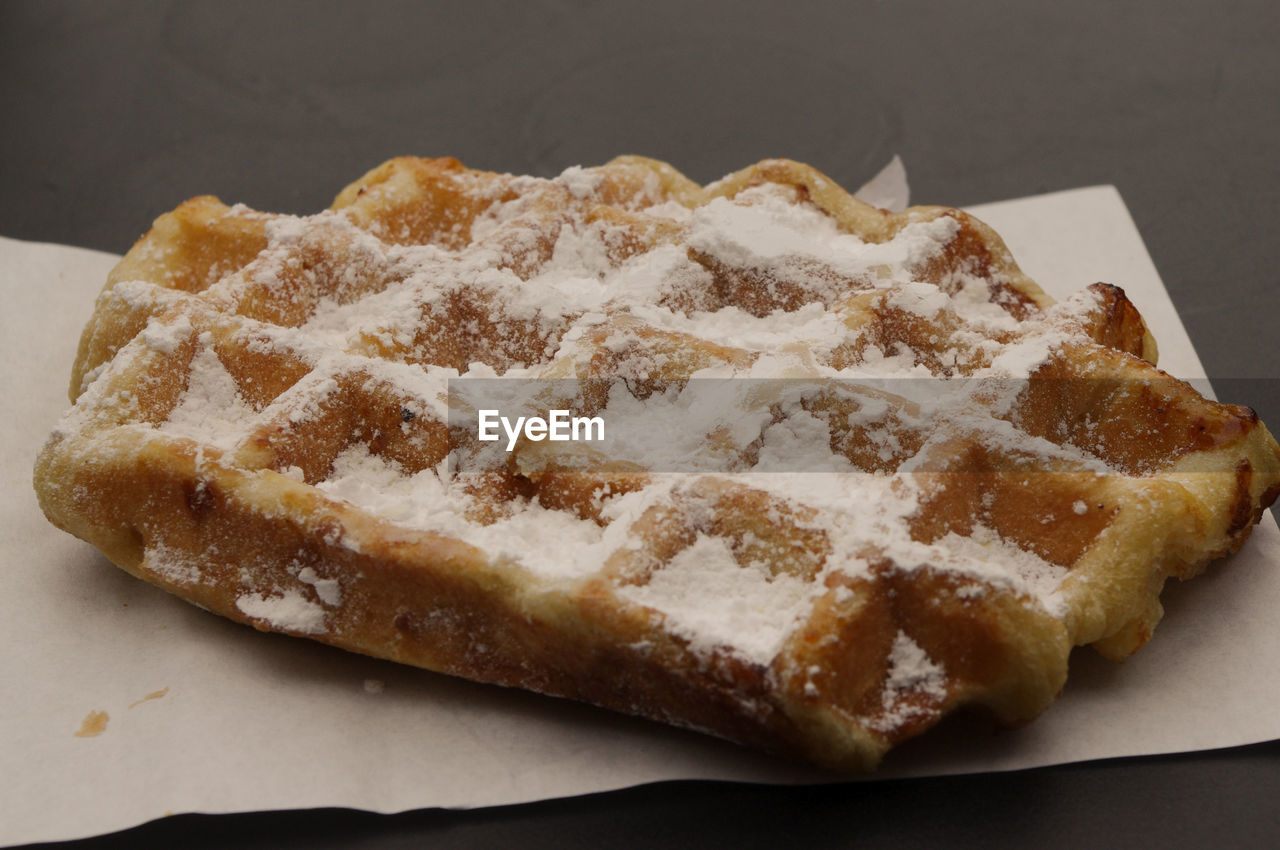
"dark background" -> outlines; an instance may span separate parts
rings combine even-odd
[[[1262,2],[1057,3],[919,0],[853,3],[224,3],[0,2],[0,235],[124,252],[156,216],[196,193],[280,212],[313,213],[364,171],[395,154],[455,155],[472,167],[551,176],[572,164],[597,164],[625,151],[667,159],[695,180],[708,181],[767,156],[807,161],[851,188],[866,180],[896,151],[906,160],[915,200],[958,206],[1106,182],[1119,187],[1221,398],[1253,405],[1273,426],[1280,422],[1280,375],[1274,350],[1280,303],[1276,256],[1280,230],[1280,3]],[[921,847],[953,844],[1009,847],[1280,845],[1280,743],[1219,752],[1115,761],[988,776],[791,788],[671,783],[575,799],[465,812],[430,810],[389,817],[333,810],[216,817],[180,816],[74,846],[323,847],[824,846]]]

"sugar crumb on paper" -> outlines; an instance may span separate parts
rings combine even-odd
[[[82,721],[80,728],[73,734],[77,737],[94,737],[102,733],[107,727],[109,716],[106,711],[91,710]]]
[[[170,687],[166,686],[159,690],[151,692],[139,699],[131,703],[128,707],[131,709],[145,702],[162,698],[167,695]]]

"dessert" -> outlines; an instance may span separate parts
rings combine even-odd
[[[330,211],[298,219],[197,198],[161,217],[112,272],[80,343],[67,411],[38,459],[34,483],[47,517],[137,576],[233,620],[455,675],[579,699],[842,769],[872,768],[889,748],[961,708],[980,709],[1009,724],[1041,713],[1063,688],[1070,648],[1086,643],[1119,660],[1151,638],[1166,578],[1188,578],[1239,546],[1280,489],[1280,447],[1249,409],[1212,402],[1155,367],[1156,343],[1119,288],[1098,283],[1057,304],[1021,272],[996,234],[965,212],[930,206],[893,214],[859,203],[816,170],[769,159],[702,188],[655,160],[627,157],[548,180],[471,171],[454,160],[394,159],[342,190]]]

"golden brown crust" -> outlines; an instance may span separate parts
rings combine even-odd
[[[628,156],[551,181],[472,171],[452,159],[392,159],[340,192],[331,213],[302,222],[197,198],[160,218],[114,270],[82,339],[70,390],[75,404],[38,458],[34,483],[46,516],[133,574],[236,621],[448,673],[592,702],[844,769],[871,768],[888,749],[962,706],[980,707],[1007,724],[1031,720],[1062,690],[1070,647],[1088,642],[1115,659],[1141,647],[1160,618],[1159,591],[1168,577],[1188,578],[1240,544],[1280,488],[1280,449],[1251,410],[1208,401],[1155,368],[1155,341],[1120,289],[1097,283],[1075,304],[1057,305],[1018,269],[998,235],[965,212],[928,206],[893,214],[860,203],[813,168],[770,159],[702,188],[665,163]],[[525,441],[503,461],[455,477],[449,526],[401,518],[418,496],[406,482],[436,482],[450,453],[468,445],[425,381],[482,363],[499,373],[582,380],[583,411],[605,410],[618,380],[638,402],[680,390],[696,371],[753,376],[781,357],[810,383],[794,404],[778,389],[754,439],[738,440],[728,427],[706,435],[709,451],[727,465],[719,473],[674,475],[628,458]],[[743,215],[782,204],[790,214],[873,247],[928,231],[937,250],[853,270],[828,253],[764,260],[698,236],[695,215]],[[660,253],[676,265],[644,308],[575,303],[553,312],[556,291],[527,302],[576,249],[601,278]],[[963,404],[933,418],[893,391],[850,384],[847,377],[890,359],[908,375],[981,379]],[[735,477],[777,451],[777,434],[816,423],[831,464],[847,469],[817,484]],[[777,344],[699,336],[708,315],[766,322],[809,310],[837,324],[832,338]],[[588,566],[539,568],[537,555],[493,536],[534,513],[591,543],[563,551]],[[409,507],[339,489],[347,465],[362,458]],[[333,329],[324,321],[400,291],[427,293]],[[1024,375],[1006,368],[1007,354],[1043,347]],[[704,580],[763,607],[768,616],[699,588]],[[841,475],[856,480],[844,498],[823,495]],[[669,327],[653,324],[653,309],[672,315]],[[704,592],[707,611],[683,603]],[[197,401],[205,420],[185,426]]]

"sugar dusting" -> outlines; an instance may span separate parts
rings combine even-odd
[[[306,634],[319,634],[325,631],[326,616],[323,607],[296,590],[288,590],[275,593],[243,593],[236,598],[236,607],[247,616],[265,621],[275,629]]]
[[[740,565],[723,539],[700,534],[694,543],[677,554],[644,585],[623,587],[622,597],[663,613],[667,630],[688,641],[693,649],[706,654],[718,649],[730,650],[757,664],[768,664],[779,650],[790,631],[811,606],[816,589],[812,583],[784,574],[772,576],[759,564]]]
[[[283,349],[310,364],[310,372],[262,411],[247,402],[207,331],[197,335],[187,386],[160,431],[232,452],[252,425],[277,417],[299,429],[323,414],[322,405],[344,393],[342,375],[360,374],[402,392],[406,434],[421,420],[447,420],[450,378],[573,376],[602,357],[615,358],[620,374],[638,381],[661,375],[673,356],[652,340],[699,340],[714,347],[691,377],[879,381],[926,387],[924,402],[886,393],[848,413],[843,427],[883,423],[891,410],[917,409],[921,421],[948,397],[938,382],[953,377],[962,396],[965,380],[1025,376],[1071,337],[1058,315],[1016,319],[999,304],[991,282],[956,270],[947,281],[924,278],[961,227],[954,217],[917,217],[880,243],[843,232],[823,211],[767,184],[689,210],[650,185],[644,198],[652,227],[672,228],[678,237],[628,252],[629,229],[587,213],[603,178],[591,169],[570,169],[554,181],[525,180],[522,187],[567,193],[570,211],[552,229],[527,197],[495,201],[472,225],[470,246],[396,245],[360,230],[342,213],[272,219],[268,247],[251,268],[214,284],[208,297],[247,312],[253,295],[290,320],[258,326],[248,348],[266,354]],[[919,503],[908,464],[896,474],[859,469],[833,445],[832,422],[782,393],[765,399],[744,384],[728,390],[730,396],[683,394],[678,386],[644,396],[617,383],[604,411],[613,425],[602,454],[663,470],[697,471],[745,484],[786,504],[810,510],[833,544],[817,577],[804,579],[739,562],[725,538],[698,530],[694,539],[643,583],[619,587],[619,597],[657,613],[669,631],[700,653],[726,652],[767,665],[810,609],[828,574],[868,575],[867,542],[900,570],[943,569],[1021,594],[1052,614],[1064,611],[1058,589],[1066,572],[984,529],[922,544],[908,530]],[[648,509],[671,504],[673,486],[660,473],[641,491],[597,494],[599,521],[516,495],[496,514],[477,519],[475,500],[455,477],[450,460],[411,473],[363,431],[335,451],[317,490],[399,526],[448,534],[547,582],[571,582],[596,573],[611,554],[636,546],[635,528]],[[305,566],[294,573],[302,588],[243,591],[235,602],[240,611],[280,629],[307,634],[324,632],[327,609],[343,604],[340,582]],[[290,285],[299,249],[319,233],[341,242],[347,264],[331,295],[301,308]],[[884,709],[902,719],[906,695],[937,697],[943,672],[903,633],[893,646]],[[948,329],[936,351],[920,352],[900,341],[873,338],[862,320],[870,309]],[[803,290],[803,303],[751,310],[714,294],[736,279],[725,268],[750,281],[751,292]],[[173,356],[196,332],[186,315],[149,323],[140,336],[154,353]],[[868,439],[885,465],[909,453],[902,434],[872,427]],[[453,353],[450,366],[429,362],[449,341],[488,333],[494,346]],[[195,580],[195,567],[151,553],[155,568],[177,580]],[[301,481],[302,469],[285,465],[277,471]],[[1008,445],[1027,445],[1027,435],[1012,433]]]
[[[898,630],[888,657],[889,668],[882,694],[881,713],[867,720],[867,726],[882,731],[889,731],[900,727],[918,716],[927,714],[933,706],[946,698],[946,670],[932,659],[921,647],[904,632]]]
[[[188,385],[179,402],[158,430],[177,436],[185,437],[224,449],[230,449],[238,438],[244,423],[253,415],[253,409],[242,399],[237,382],[227,371],[214,350],[207,333],[202,335],[192,361]]]

